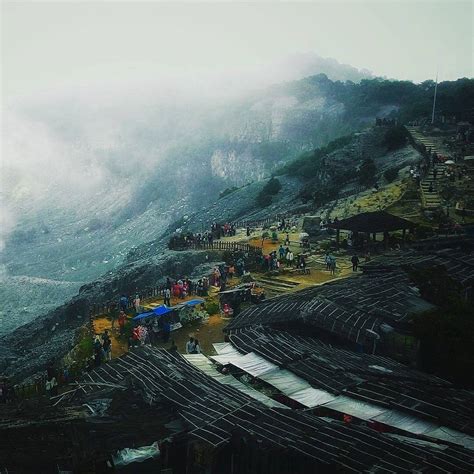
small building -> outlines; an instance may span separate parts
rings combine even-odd
[[[385,245],[388,242],[389,232],[402,231],[404,241],[407,230],[411,231],[416,227],[415,223],[391,214],[385,211],[376,211],[363,213],[341,220],[336,220],[327,226],[336,230],[336,243],[339,247],[340,239],[340,230],[346,230],[352,232],[355,240],[362,234],[366,236],[368,243],[370,243],[370,236],[375,243],[377,234],[383,233]]]

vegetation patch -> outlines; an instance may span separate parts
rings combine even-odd
[[[403,126],[397,126],[395,127],[390,127],[386,132],[383,141],[383,145],[385,145],[388,151],[393,151],[403,147],[406,145],[409,135],[407,129]]]
[[[281,189],[281,185],[280,181],[276,178],[272,177],[266,184],[262,189],[257,196],[256,202],[259,207],[266,207],[272,203],[272,197],[277,194]]]
[[[344,147],[350,143],[354,135],[346,135],[330,142],[325,146],[317,149],[312,152],[305,153],[280,169],[277,175],[281,175],[286,174],[290,176],[294,176],[305,179],[309,179],[315,176],[320,170],[323,163],[323,158],[327,155],[335,151]]]
[[[383,175],[386,181],[389,183],[393,182],[398,177],[399,169],[396,167],[392,168],[391,168],[385,171]]]

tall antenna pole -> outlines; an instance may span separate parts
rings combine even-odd
[[[432,116],[431,123],[434,124],[435,116],[435,111],[437,94],[438,80],[438,70],[436,74],[436,79],[434,95],[432,112]]]

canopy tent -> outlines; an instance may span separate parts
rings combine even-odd
[[[363,213],[341,220],[336,220],[332,223],[328,224],[328,228],[336,229],[336,240],[337,246],[339,246],[340,230],[347,230],[356,234],[363,233],[368,235],[372,234],[374,242],[376,240],[376,233],[384,233],[384,243],[387,244],[386,237],[390,231],[402,230],[403,234],[403,240],[405,240],[406,229],[411,230],[417,225],[415,223],[383,211],[376,211]]]
[[[156,316],[156,314],[152,311],[150,312],[142,313],[138,315],[133,318],[133,321],[138,321],[144,319],[145,319],[152,316]]]
[[[204,303],[206,301],[203,299],[194,299],[183,303],[187,306],[196,306],[196,305]]]
[[[170,308],[173,310],[182,310],[183,308],[187,308],[199,305],[200,304],[205,303],[205,299],[194,299],[180,303]]]
[[[143,313],[140,314],[134,317],[133,320],[136,321],[144,319],[150,317],[157,317],[171,312],[173,310],[172,309],[164,305],[160,305],[152,310],[151,312]]]
[[[384,211],[376,211],[363,213],[341,220],[328,224],[328,227],[341,230],[349,230],[353,232],[374,233],[411,229],[417,225],[405,219],[395,216]]]

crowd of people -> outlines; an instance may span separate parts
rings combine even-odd
[[[304,254],[299,254],[295,256],[294,252],[290,248],[287,244],[285,248],[282,243],[277,251],[275,250],[267,254],[257,256],[260,268],[265,271],[276,271],[283,267],[305,269],[306,267],[306,258]]]
[[[100,367],[101,363],[110,361],[112,358],[112,342],[107,328],[101,336],[97,335],[95,336],[93,345],[94,363],[95,367]]]

